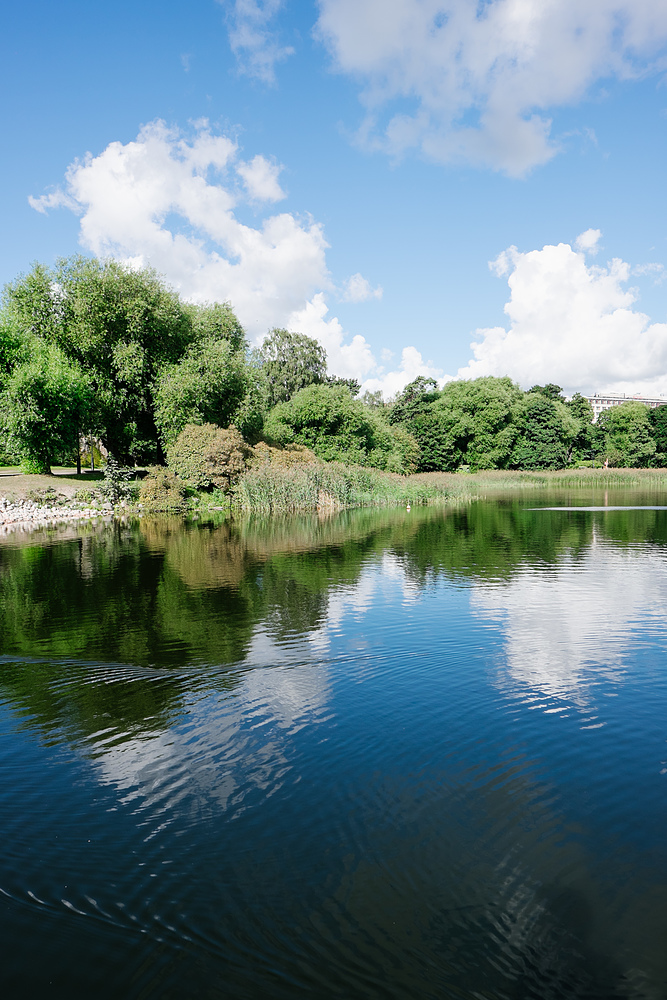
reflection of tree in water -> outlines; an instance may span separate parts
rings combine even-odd
[[[556,563],[566,550],[579,558],[591,542],[592,529],[624,544],[645,540],[664,543],[667,539],[667,519],[660,511],[598,514],[525,511],[526,499],[431,509],[346,511],[334,517],[248,518],[203,524],[156,518],[128,526],[89,526],[73,537],[71,526],[59,544],[44,544],[44,534],[0,548],[0,645],[7,656],[124,664],[171,670],[187,664],[211,665],[211,687],[236,685],[238,674],[218,669],[222,664],[243,664],[259,625],[278,643],[290,643],[321,628],[326,623],[331,594],[338,588],[355,587],[364,566],[390,551],[398,557],[407,575],[421,587],[435,574],[508,580],[527,562]],[[72,690],[70,718],[79,717],[82,731],[93,732],[105,718],[132,729],[143,719],[165,726],[181,696],[181,683],[174,674],[161,680],[115,675],[111,684],[82,666],[78,682],[75,669],[54,664],[1,670],[4,680],[27,711],[45,720],[64,710],[62,701],[51,693],[65,677]]]

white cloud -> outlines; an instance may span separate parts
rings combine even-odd
[[[581,251],[590,253],[594,255],[598,252],[598,244],[601,237],[601,230],[590,228],[578,236],[575,242],[576,248]]]
[[[402,349],[400,367],[396,370],[381,374],[379,377],[372,377],[363,382],[362,391],[374,392],[380,390],[385,399],[389,399],[397,394],[410,382],[420,376],[435,379],[441,386],[452,377],[446,375],[430,361],[424,362],[421,354],[413,345]]]
[[[630,265],[615,258],[605,267],[588,265],[583,251],[576,252],[569,244],[561,244],[521,254],[514,246],[503,252],[490,266],[498,275],[507,274],[511,294],[505,310],[510,322],[508,329],[497,327],[477,330],[478,339],[472,346],[474,357],[457,375],[462,378],[473,378],[484,375],[509,375],[525,387],[546,381],[559,383],[568,391],[614,390],[631,393],[641,391],[655,393],[667,391],[667,323],[651,323],[649,317],[633,308],[638,292],[625,286],[630,276]],[[597,243],[597,230],[588,230],[574,244],[592,247]]]
[[[362,82],[367,117],[359,132],[360,139],[395,156],[414,146],[438,162],[466,161],[519,175],[549,160],[559,148],[551,137],[550,110],[580,101],[595,82],[606,78],[631,79],[665,66],[660,56],[667,40],[667,5],[661,0],[506,0],[330,0],[319,0],[320,14],[316,32],[329,48],[337,68]]]
[[[547,573],[535,571],[533,567],[521,569],[507,582],[476,582],[471,597],[472,610],[501,627],[505,637],[505,646],[500,675],[500,683],[522,697],[530,690],[541,700],[547,699],[546,711],[553,711],[558,701],[583,708],[594,700],[601,679],[622,682],[624,675],[625,656],[637,630],[645,631],[649,619],[651,628],[664,633],[664,602],[667,595],[667,576],[662,558],[643,547],[621,549],[594,535],[593,545],[582,555],[567,555]]]
[[[278,179],[280,172],[283,168],[278,164],[274,163],[260,155],[256,155],[253,159],[246,163],[240,163],[237,168],[237,172],[243,180],[250,198],[255,201],[264,202],[276,202],[285,198],[285,192],[281,189]]]
[[[158,121],[143,127],[136,140],[128,143],[113,142],[98,156],[89,155],[69,167],[64,188],[29,201],[38,212],[63,206],[80,214],[80,243],[98,256],[114,256],[139,266],[150,263],[187,298],[196,301],[230,300],[250,335],[258,337],[271,327],[285,325],[293,313],[300,314],[311,299],[310,313],[327,313],[321,291],[331,286],[325,256],[327,244],[321,226],[309,217],[301,219],[287,213],[267,216],[255,229],[239,222],[234,210],[244,198],[243,187],[254,199],[272,200],[282,193],[277,182],[278,166],[260,156],[247,163],[239,160],[237,145],[229,138],[212,133],[206,122],[199,122],[189,139]],[[338,321],[330,320],[321,328],[332,342],[331,324]],[[342,351],[343,330],[336,329],[336,336]]]
[[[383,289],[379,286],[373,289],[368,280],[359,273],[354,273],[346,282],[344,288],[342,297],[344,301],[355,303],[363,302],[372,299],[381,299],[383,294]]]
[[[275,80],[275,65],[294,53],[293,47],[280,45],[276,35],[271,29],[271,23],[282,6],[282,0],[218,0],[227,10],[230,46],[236,57],[241,71],[271,85]]]
[[[361,335],[354,336],[349,344],[344,343],[345,332],[337,318],[327,319],[328,309],[323,293],[317,293],[305,306],[293,312],[289,317],[286,324],[289,329],[316,339],[326,348],[330,371],[340,376],[361,379],[377,366],[369,344]]]

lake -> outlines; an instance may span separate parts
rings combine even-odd
[[[183,523],[164,519],[5,535],[0,541],[0,981],[4,995],[80,998],[338,998],[496,1000],[667,997],[667,513],[664,495],[630,490],[525,491],[463,506],[344,512],[337,515]]]

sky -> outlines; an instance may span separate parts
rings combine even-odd
[[[419,374],[439,380],[507,374],[523,387],[554,381],[567,391],[667,394],[667,4],[662,0],[198,0],[119,0],[113,4],[27,2],[6,7],[0,37],[0,122],[5,145],[0,163],[0,285],[12,281],[32,265],[81,252],[154,267],[187,300],[231,302],[254,344],[276,325],[314,336],[325,346],[331,372],[358,380],[389,398]]]

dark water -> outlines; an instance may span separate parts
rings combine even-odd
[[[338,517],[187,525],[162,521],[5,538],[0,544],[0,983],[3,996],[90,998],[499,998],[666,998],[667,990],[667,510],[527,510],[527,506],[664,506],[665,496],[612,492],[604,494],[529,495],[457,509],[346,513]]]

